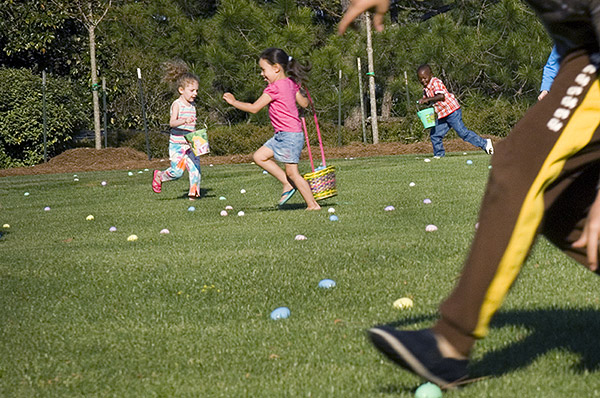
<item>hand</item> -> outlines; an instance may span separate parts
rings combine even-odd
[[[190,124],[196,122],[196,117],[192,116],[191,116],[187,118],[186,117],[185,122],[186,124]]]
[[[383,17],[389,7],[389,0],[353,0],[347,10],[338,27],[338,34],[343,35],[347,28],[359,15],[373,7],[375,8],[375,13],[373,16],[373,23],[376,30],[381,32],[383,29]]]
[[[428,103],[428,100],[426,98],[422,98],[418,100],[418,103],[422,105]]]
[[[233,105],[233,104],[236,100],[233,94],[227,92],[227,93],[224,94],[223,97],[224,100],[231,105]]]
[[[547,90],[542,90],[539,95],[538,97],[538,101],[540,101],[550,92]]]
[[[598,268],[598,241],[600,237],[600,191],[597,195],[595,200],[590,209],[584,228],[583,232],[580,238],[572,244],[572,247],[577,248],[587,248],[587,258],[588,262],[587,267],[592,271],[596,271]]]

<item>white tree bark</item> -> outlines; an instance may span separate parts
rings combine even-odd
[[[95,142],[95,149],[101,149],[101,144],[102,140],[100,122],[100,112],[98,91],[99,87],[96,61],[95,44],[95,25],[89,25],[88,27],[90,51],[90,62],[91,72],[92,92],[93,106],[94,120]]]
[[[375,144],[379,143],[377,112],[375,88],[374,65],[373,57],[372,36],[370,13],[366,11],[365,15],[365,19],[367,35],[367,46],[369,86],[371,114],[371,123],[373,138],[373,143]]]

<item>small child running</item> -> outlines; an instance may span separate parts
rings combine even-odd
[[[194,153],[185,138],[186,134],[195,131],[196,123],[196,109],[194,105],[199,85],[198,77],[190,72],[186,63],[182,61],[165,62],[165,75],[163,80],[175,86],[180,96],[172,104],[170,110],[170,124],[171,129],[169,141],[169,151],[170,167],[164,171],[154,170],[152,185],[153,191],[157,193],[161,192],[163,182],[175,180],[181,178],[186,168],[188,169],[190,184],[188,196],[191,201],[200,198],[200,186],[201,178],[200,159]]]
[[[430,131],[430,137],[432,144],[435,159],[445,156],[445,150],[443,144],[443,138],[452,127],[463,141],[465,141],[484,150],[487,154],[492,155],[494,151],[493,145],[491,139],[484,139],[474,132],[468,129],[464,124],[462,117],[462,110],[457,100],[453,94],[449,92],[442,81],[438,78],[433,76],[432,71],[429,65],[423,64],[417,70],[418,78],[424,88],[424,96],[419,100],[419,104],[425,104],[432,103],[435,111],[438,117],[435,125]]]
[[[319,210],[320,206],[313,197],[312,192],[308,183],[299,172],[298,165],[304,142],[304,137],[296,103],[303,107],[307,107],[309,103],[308,99],[300,93],[300,85],[305,82],[308,69],[279,48],[268,48],[260,55],[259,64],[262,70],[261,75],[268,84],[263,93],[254,103],[247,103],[236,100],[232,93],[224,93],[223,99],[236,108],[246,112],[256,113],[269,104],[269,117],[275,131],[275,135],[253,154],[253,158],[256,163],[282,183],[283,191],[278,203],[279,206],[285,204],[298,189],[307,204],[307,210]],[[273,159],[285,163],[285,172],[281,169]]]

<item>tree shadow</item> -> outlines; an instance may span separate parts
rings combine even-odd
[[[529,366],[539,358],[553,351],[561,351],[573,353],[578,356],[579,360],[573,367],[576,373],[596,372],[600,370],[600,347],[597,343],[600,326],[600,311],[593,309],[539,309],[537,310],[516,310],[497,313],[490,325],[490,335],[495,334],[494,329],[511,328],[516,328],[520,329],[506,346],[484,353],[482,358],[471,361],[469,368],[471,378],[487,376],[498,377]],[[425,322],[429,323],[438,318],[434,315],[421,315],[407,318],[387,324],[400,329]],[[380,391],[394,393],[408,390],[400,386],[386,386]]]

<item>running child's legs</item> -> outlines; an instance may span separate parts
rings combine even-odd
[[[269,173],[282,183],[283,187],[283,192],[286,192],[293,188],[292,184],[288,179],[286,174],[277,163],[273,160],[274,154],[273,150],[265,146],[261,146],[253,155],[253,158],[256,164],[258,165]]]
[[[465,125],[462,118],[462,108],[460,108],[455,111],[446,117],[448,125],[455,130],[458,136],[465,141],[475,146],[480,148],[485,149],[487,141],[474,132],[468,129]]]
[[[307,204],[307,210],[316,210],[320,209],[320,205],[315,200],[311,190],[310,186],[306,180],[302,176],[299,172],[298,168],[298,164],[286,163],[285,166],[285,173],[298,190],[304,199]]]
[[[185,142],[181,142],[178,138],[173,139],[173,136],[169,141],[169,151],[170,167],[161,173],[161,182],[170,181],[178,179],[182,177],[186,166],[186,152],[189,147]]]
[[[190,147],[186,153],[185,160],[186,166],[188,170],[190,185],[189,191],[188,195],[192,198],[196,197],[200,197],[201,170],[200,165],[200,157],[195,155]]]
[[[436,125],[430,129],[430,138],[433,148],[434,156],[445,156],[445,150],[443,144],[443,139],[449,130],[449,126],[445,118],[436,120]]]
[[[542,231],[563,249],[578,235],[577,228],[582,223],[572,219],[581,219],[594,199],[600,159],[600,86],[596,70],[585,52],[578,52],[565,57],[549,95],[535,105],[515,127],[508,138],[498,144],[492,160],[492,168],[480,210],[479,225],[459,281],[452,293],[440,306],[441,318],[433,328],[434,332],[442,336],[463,355],[467,356],[476,339],[484,337],[487,333],[490,320],[501,304],[527,256],[538,232],[543,219],[547,215]],[[579,259],[585,256],[584,252],[577,254],[574,250],[568,253]],[[566,217],[567,209],[574,209],[574,214]],[[582,190],[577,189],[588,184],[592,185]]]

